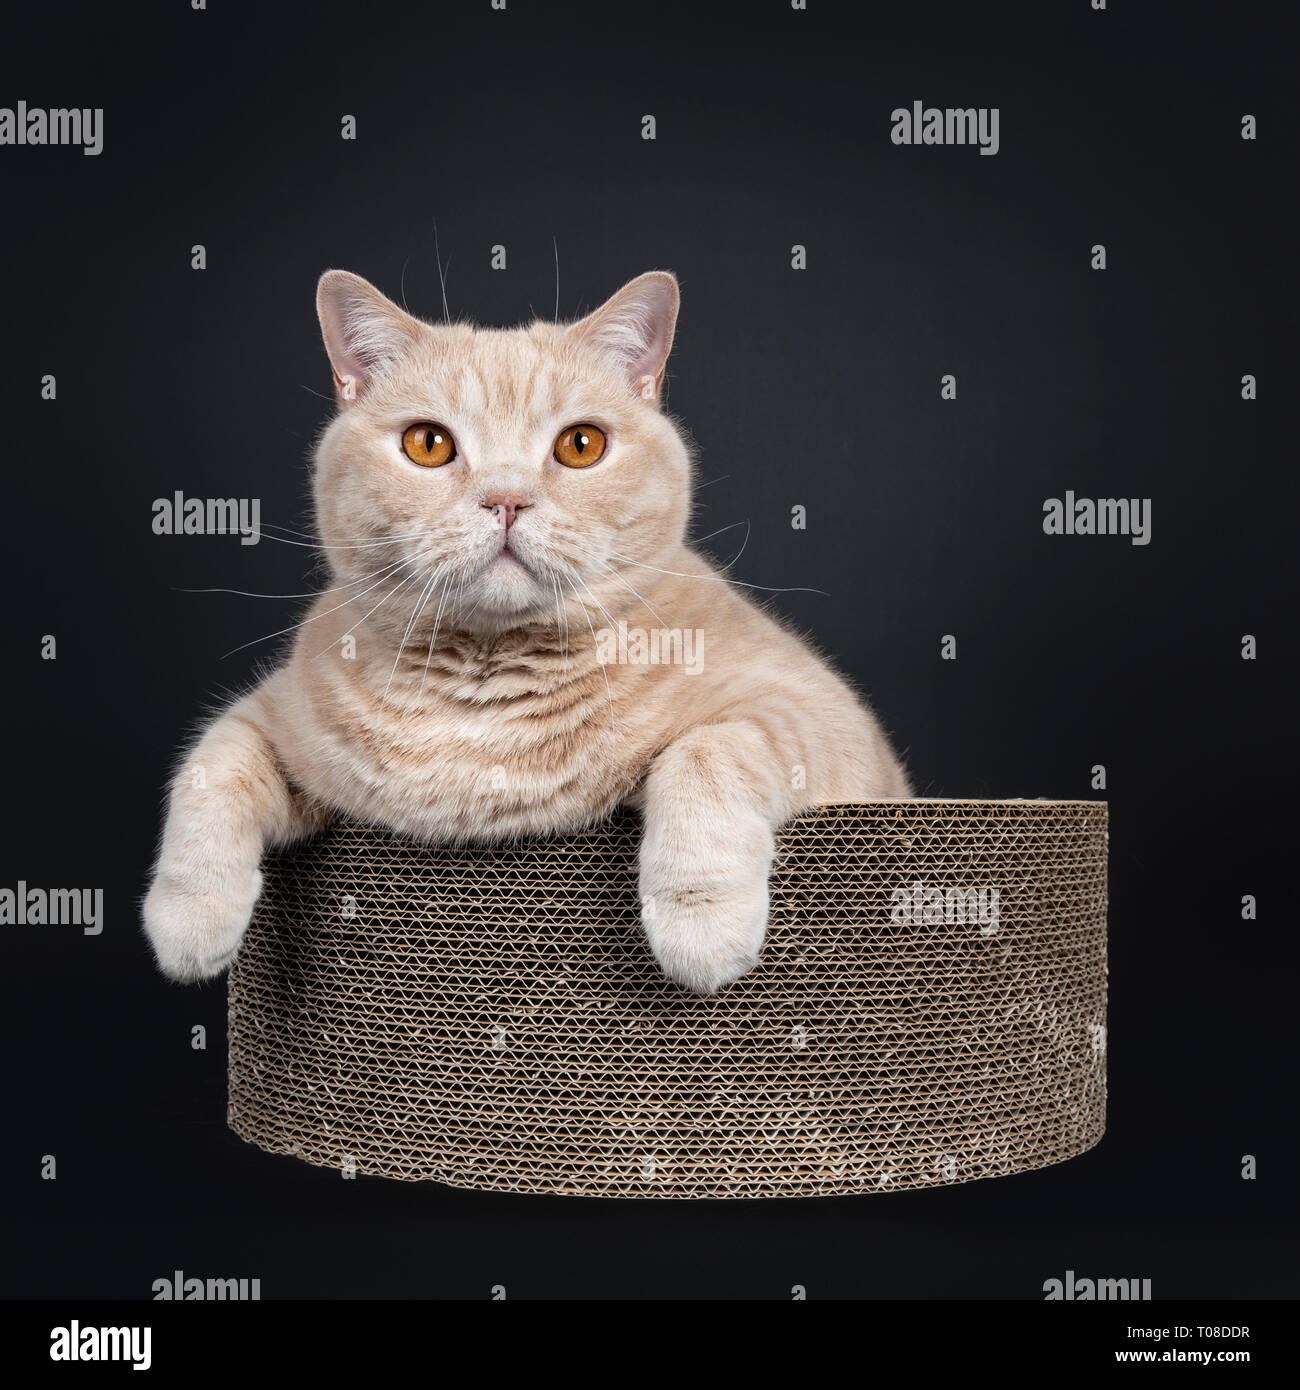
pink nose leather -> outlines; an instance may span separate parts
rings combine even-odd
[[[530,505],[528,501],[516,495],[494,494],[484,500],[483,507],[493,512],[494,516],[504,519],[506,531],[515,523],[517,513]]]

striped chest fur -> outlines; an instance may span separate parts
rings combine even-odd
[[[299,669],[291,691],[293,708],[306,717],[287,721],[277,737],[290,779],[327,808],[413,835],[443,841],[495,839],[575,828],[603,815],[633,794],[659,736],[652,724],[622,718],[640,698],[638,671],[605,666],[595,659],[590,641],[580,650],[541,634],[490,642],[452,639],[433,649],[408,649],[393,663],[334,662],[310,672]]]

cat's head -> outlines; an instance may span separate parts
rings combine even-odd
[[[419,321],[358,276],[332,269],[320,279],[316,302],[340,408],[316,450],[315,499],[321,541],[340,580],[375,582],[372,592],[356,601],[358,616],[400,581],[402,589],[373,618],[424,638],[435,620],[488,632],[554,620],[569,602],[627,600],[628,586],[613,577],[627,573],[639,590],[683,538],[690,504],[690,461],[687,448],[659,402],[678,309],[678,282],[666,272],[651,272],[632,280],[595,312],[573,324],[536,323],[508,331]]]

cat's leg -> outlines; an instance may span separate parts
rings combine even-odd
[[[261,721],[262,691],[255,691],[225,712],[209,727],[179,768],[170,786],[168,812],[152,883],[143,905],[144,927],[161,971],[177,981],[195,981],[216,975],[228,966],[236,954],[261,889],[260,860],[267,845],[288,841],[306,832],[309,818],[289,788]]]
[[[765,933],[768,914],[768,879],[774,856],[775,832],[792,811],[788,777],[781,775],[782,759],[765,732],[751,721],[738,720],[691,729],[662,752],[651,767],[643,796],[644,836],[640,854],[641,915],[651,948],[665,975],[697,993],[712,993],[740,977],[756,964]]]

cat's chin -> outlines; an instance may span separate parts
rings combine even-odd
[[[501,549],[491,560],[484,571],[484,575],[505,575],[521,573],[526,574],[531,578],[532,573],[530,569],[513,550]]]
[[[551,588],[539,582],[530,567],[511,552],[502,551],[493,558],[480,573],[472,588],[467,606],[478,610],[480,615],[499,621],[517,619],[537,610],[551,595]]]

